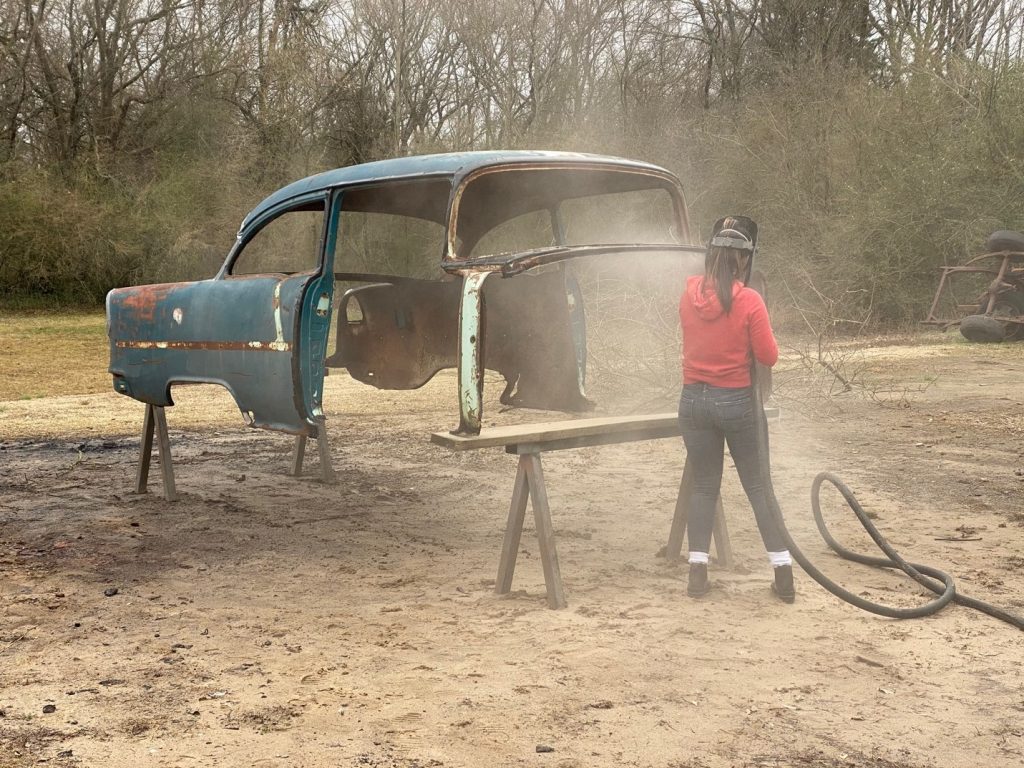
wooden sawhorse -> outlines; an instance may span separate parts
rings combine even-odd
[[[176,492],[175,481],[166,416],[164,407],[146,404],[143,425],[136,479],[135,494],[146,494],[154,439],[156,433],[164,494],[166,501],[176,501],[178,497]],[[336,474],[333,468],[325,424],[321,422],[318,426],[317,439],[322,481],[327,484],[336,483]],[[291,472],[293,476],[301,476],[307,436],[299,434],[296,438],[293,454]]]
[[[337,480],[336,474],[333,468],[325,424],[321,421],[318,427],[318,433],[316,437],[320,464],[322,482],[326,484],[335,484]],[[296,477],[302,475],[302,470],[306,446],[308,438],[306,435],[296,435],[291,474]]]
[[[433,433],[430,438],[433,443],[458,451],[500,446],[519,457],[517,471],[499,563],[495,592],[502,595],[510,592],[524,523],[527,500],[532,502],[549,607],[557,609],[567,605],[561,577],[541,459],[541,453],[548,451],[675,437],[681,434],[676,413],[626,417],[596,418],[492,428],[474,436],[464,436],[443,432]],[[692,474],[683,469],[666,556],[675,559],[679,557],[687,521],[687,504],[692,484]],[[725,567],[730,567],[732,555],[724,513],[719,498],[713,534],[718,561]]]
[[[165,499],[169,501],[177,501],[173,466],[171,457],[169,436],[164,407],[146,404],[141,440],[139,461],[137,469],[135,493],[140,494],[146,493],[153,446],[154,430],[157,434],[159,455]]]

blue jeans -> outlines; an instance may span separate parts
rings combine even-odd
[[[772,510],[778,506],[769,479],[762,472],[758,450],[757,419],[764,419],[763,411],[755,412],[752,388],[727,388],[698,383],[684,385],[679,406],[679,419],[693,477],[692,495],[689,501],[688,538],[690,551],[709,552],[716,504],[720,491],[723,470],[724,446],[726,442],[752,509],[767,552],[786,551],[787,547]]]

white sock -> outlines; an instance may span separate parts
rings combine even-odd
[[[782,566],[792,566],[792,559],[789,550],[781,550],[783,551],[772,552],[768,552],[769,561],[773,568],[776,568]]]
[[[709,552],[690,551],[688,562],[691,564],[709,564]]]

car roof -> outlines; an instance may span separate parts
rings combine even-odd
[[[337,187],[350,186],[380,181],[397,181],[430,176],[460,178],[482,168],[511,164],[596,164],[620,167],[624,170],[644,170],[672,176],[665,169],[649,163],[608,156],[581,153],[533,150],[507,150],[503,151],[479,151],[423,155],[393,158],[334,169],[310,176],[287,185],[267,197],[246,216],[241,225],[243,230],[263,213],[292,198]]]

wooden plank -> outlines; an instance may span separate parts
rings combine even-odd
[[[668,542],[665,552],[666,559],[672,563],[680,559],[688,522],[689,503],[692,492],[692,474],[688,460],[684,466],[683,476],[681,480]],[[724,568],[731,568],[733,555],[721,498],[719,495],[716,504],[712,535],[718,564]]]
[[[296,477],[301,476],[307,440],[307,435],[297,435],[295,441],[291,474]]]
[[[652,415],[581,419],[496,427],[484,430],[478,435],[454,435],[443,431],[431,434],[431,441],[454,450],[466,450],[531,442],[547,442],[558,439],[576,438],[587,435],[606,434],[639,430],[645,428],[662,428],[678,419],[675,414],[650,414]]]
[[[317,440],[321,471],[321,481],[325,484],[332,485],[336,483],[337,477],[332,462],[328,437],[325,423],[321,420],[318,426],[318,435]]]
[[[159,406],[152,406],[154,416],[159,454],[165,497],[166,501],[176,501],[177,499],[172,458],[170,448],[169,435],[164,408]]]
[[[609,433],[586,435],[540,442],[510,444],[505,447],[506,453],[521,454],[535,452],[541,450],[545,452],[624,443],[656,439],[678,437],[680,433],[677,425],[671,424],[653,427],[647,426],[634,430]]]
[[[496,594],[506,594],[510,592],[525,518],[525,512],[529,495],[526,467],[527,460],[524,455],[519,460],[514,488],[504,537],[495,590]]]
[[[689,501],[692,491],[693,474],[688,460],[685,464],[678,492],[668,543],[666,549],[666,559],[671,562],[679,561],[683,542],[688,522],[688,515]]]
[[[526,471],[534,512],[535,522],[547,592],[548,606],[553,609],[565,608],[567,604],[562,584],[548,499],[539,454],[529,454],[522,457],[526,464]]]
[[[565,443],[564,448],[648,439],[659,439],[681,435],[676,412],[667,413],[593,418],[492,427],[481,431],[480,435],[456,435],[449,432],[435,432],[430,435],[431,442],[456,451],[461,451],[492,447],[502,447],[521,444],[541,444],[544,450],[552,450],[547,445],[565,441],[581,441],[576,444]],[[771,419],[779,416],[779,408],[766,408],[766,415]]]
[[[137,468],[136,486],[135,493],[140,494],[147,493],[148,478],[151,460],[154,434],[154,418],[153,413],[154,405],[146,404],[143,424],[138,467]]]
[[[733,556],[722,503],[720,495],[716,501],[715,517],[714,517],[712,533],[718,564],[724,568],[731,568]]]

